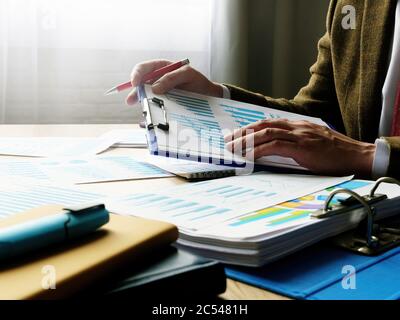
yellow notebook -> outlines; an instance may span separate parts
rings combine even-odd
[[[109,223],[91,235],[73,243],[45,251],[5,265],[0,265],[0,299],[56,299],[68,297],[105,276],[110,274],[117,268],[128,262],[139,261],[147,254],[163,248],[176,240],[178,236],[178,231],[176,227],[167,223],[132,217],[117,216],[112,214]],[[63,208],[58,206],[46,206],[25,212],[0,221],[0,228],[6,227],[32,219],[52,214]]]

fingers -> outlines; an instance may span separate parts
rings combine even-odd
[[[246,154],[246,157],[253,160],[265,156],[270,156],[272,155],[296,159],[297,144],[295,142],[284,140],[274,140],[272,141],[255,147],[253,151]]]
[[[233,132],[233,134],[225,136],[225,141],[228,142],[244,136],[250,132],[255,131],[254,132],[262,130],[266,128],[274,128],[286,130],[290,130],[289,131],[301,128],[310,128],[316,125],[304,120],[300,121],[292,121],[285,119],[267,119],[265,120],[258,121],[244,127]]]
[[[284,140],[294,142],[298,142],[298,137],[291,131],[282,129],[270,128],[265,129],[261,130],[236,139],[232,141],[227,144],[227,149],[237,154],[241,154],[243,155],[248,152],[263,144],[268,143],[275,140]]]
[[[157,81],[153,84],[152,89],[155,94],[163,94],[177,87],[187,83],[190,83],[194,76],[195,71],[189,66],[184,66],[163,76]]]
[[[137,92],[136,88],[142,81],[143,77],[147,74],[166,66],[173,63],[171,61],[165,60],[153,60],[145,62],[136,65],[133,70],[131,74],[131,82],[134,89],[129,94],[126,99],[126,103],[129,105],[135,105],[138,101]],[[158,79],[153,79],[156,80]]]
[[[137,91],[135,87],[129,94],[126,99],[126,104],[131,105],[133,105],[137,103],[138,101]]]
[[[153,60],[145,62],[136,65],[133,70],[131,74],[131,82],[133,87],[135,87],[142,83],[142,78],[147,74],[166,66],[173,63],[173,62],[166,60]],[[156,80],[158,79],[153,79]]]
[[[251,124],[240,129],[234,131],[233,134],[225,136],[225,142],[229,142],[239,138],[247,135],[252,132],[256,132],[266,128],[268,127],[270,128],[274,128],[286,130],[294,130],[295,128],[295,124],[285,119],[271,119],[267,120],[262,120]]]

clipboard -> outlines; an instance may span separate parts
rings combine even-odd
[[[142,105],[146,128],[146,134],[149,150],[152,155],[160,156],[164,156],[169,158],[173,158],[226,166],[242,168],[246,167],[248,163],[236,157],[233,157],[227,161],[224,157],[219,157],[212,153],[202,153],[195,150],[190,150],[190,152],[184,152],[179,148],[175,148],[167,145],[162,146],[158,138],[161,135],[168,135],[173,129],[171,126],[168,114],[167,107],[172,102],[156,97],[148,97],[145,86],[143,85],[138,87],[138,93],[139,101]]]
[[[211,101],[223,105],[227,100],[190,93],[180,90],[174,90],[164,95],[150,94],[152,88],[148,85],[142,85],[137,88],[139,101],[142,106],[146,129],[146,133],[149,151],[153,155],[219,165],[240,168],[249,173],[265,170],[276,172],[287,172],[307,174],[308,170],[300,166],[292,159],[275,156],[265,157],[254,162],[234,154],[226,149],[225,144],[223,130],[219,123],[218,115],[210,115],[208,119],[200,116],[208,115],[215,111],[209,103],[209,111],[205,103]],[[200,135],[188,135],[189,138],[197,139],[196,143],[187,148],[188,145],[184,138],[181,146],[177,138],[186,129],[190,129],[204,133],[204,137]],[[297,115],[282,111],[274,110],[275,113],[309,119],[317,123],[327,125],[320,119]],[[268,108],[241,103],[243,109],[252,107],[261,110],[267,110]],[[194,119],[187,115],[187,109],[191,110],[193,114],[198,114],[200,119]],[[192,106],[185,105],[185,102],[192,104]],[[238,104],[232,100],[232,104]],[[253,110],[252,112],[262,112]]]

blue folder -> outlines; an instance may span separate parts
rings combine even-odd
[[[400,248],[393,249],[379,256],[369,257],[356,254],[326,243],[322,243],[304,250],[274,263],[261,268],[234,267],[230,266],[226,267],[226,273],[229,278],[236,280],[292,298],[308,300],[400,300]],[[350,274],[344,271],[343,266],[351,266],[355,267],[354,287],[349,289],[346,284],[349,278],[343,279]]]

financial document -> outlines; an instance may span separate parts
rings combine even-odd
[[[203,182],[189,184],[168,189],[151,192],[142,192],[136,193],[112,200],[109,204],[112,211],[121,214],[136,215],[171,222],[181,228],[194,230],[235,218],[243,216],[248,213],[263,209],[319,191],[349,180],[353,177],[329,177],[259,173],[249,176],[238,176]]]
[[[19,177],[22,179],[35,179],[47,182],[54,182],[76,184],[142,179],[159,178],[169,177],[173,175],[155,166],[128,156],[113,156],[82,157],[78,158],[52,158],[40,159],[0,160],[0,170],[1,176]]]
[[[106,139],[96,138],[86,138],[52,137],[17,137],[15,138],[0,138],[0,155],[9,155],[33,157],[59,157],[66,156],[70,157],[79,156],[89,156],[98,154],[106,150],[116,143],[115,139],[105,138]]]
[[[146,96],[150,98],[154,97],[163,101],[170,129],[166,131],[156,126],[154,130],[156,138],[150,145],[154,148],[157,144],[157,151],[162,152],[169,152],[173,154],[186,155],[192,158],[202,157],[208,162],[209,158],[224,160],[229,163],[234,162],[240,164],[248,163],[249,160],[232,154],[226,147],[224,136],[231,134],[235,130],[261,120],[279,119],[296,120],[305,120],[323,126],[328,125],[320,119],[235,101],[196,94],[183,91],[175,90],[164,95],[157,95],[153,94],[150,86],[145,86]],[[273,155],[257,159],[256,164],[301,169],[305,169],[298,165],[293,159]],[[163,123],[163,113],[154,108],[151,113],[152,119],[155,123]],[[248,146],[253,142],[249,141]]]
[[[61,187],[43,184],[34,185],[19,183],[15,181],[7,183],[3,179],[0,188],[0,218],[5,218],[14,214],[45,205],[59,205],[68,206],[85,204],[97,202],[102,203],[105,198],[105,196],[101,194],[83,191],[75,188]]]
[[[202,230],[203,235],[211,236],[217,239],[228,239],[240,241],[270,236],[275,232],[280,232],[283,230],[296,227],[308,223],[314,223],[319,220],[310,218],[312,213],[323,208],[328,197],[333,190],[342,189],[342,188],[351,190],[361,194],[368,194],[373,184],[371,181],[354,180],[342,183],[332,188],[327,188],[318,192],[285,202],[280,203],[273,207],[265,208],[211,227],[207,229]],[[343,200],[349,197],[344,194],[336,196],[332,201],[332,204],[339,204],[339,200]]]

